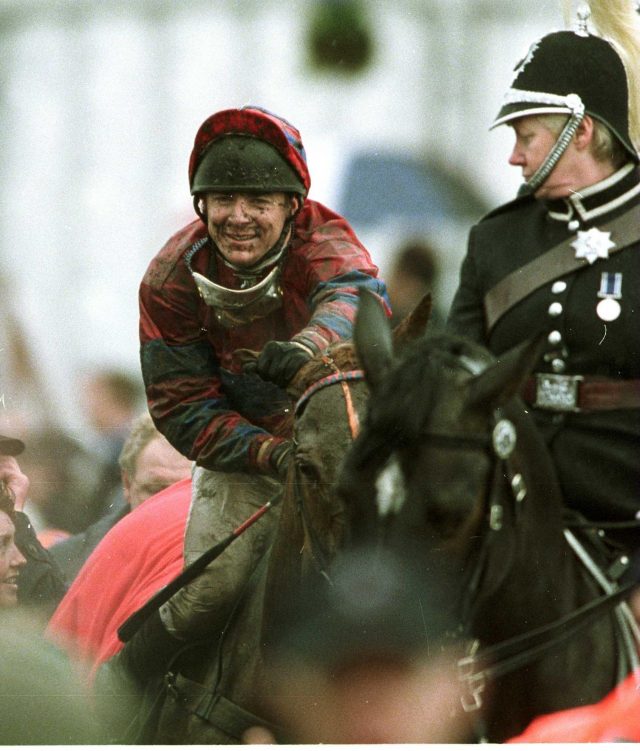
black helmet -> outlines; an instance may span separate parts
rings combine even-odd
[[[546,35],[532,45],[527,55],[515,68],[514,78],[492,127],[527,115],[564,114],[570,115],[563,130],[544,161],[523,187],[526,192],[535,192],[544,182],[568,146],[586,113],[603,123],[617,140],[632,161],[637,163],[640,159],[631,137],[632,108],[630,97],[629,78],[621,55],[612,43],[587,31],[587,20],[592,10],[600,16],[600,24],[609,17],[601,0],[590,0],[589,7],[579,13],[579,23],[577,31],[561,31]],[[612,39],[621,38],[621,20],[631,11],[634,16],[628,27],[637,26],[636,20],[628,0],[620,0],[615,3],[618,15],[616,23],[606,23]],[[606,0],[613,5],[615,0]]]
[[[265,141],[248,135],[226,135],[210,144],[200,161],[195,172],[191,186],[192,196],[205,191],[226,192],[239,191],[244,192],[292,192],[305,196],[305,188],[299,176],[276,148]]]
[[[288,121],[259,107],[248,106],[220,111],[206,119],[197,132],[189,163],[189,177],[191,194],[195,196],[204,191],[230,191],[291,192],[298,193],[304,201],[310,186],[310,177],[306,161],[306,155],[299,131]]]

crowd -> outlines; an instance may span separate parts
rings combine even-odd
[[[196,217],[174,234],[151,261],[139,288],[141,381],[118,372],[97,373],[83,388],[85,408],[101,444],[89,451],[49,427],[24,439],[0,435],[0,632],[5,700],[0,705],[0,743],[110,742],[125,735],[109,723],[125,714],[117,704],[162,675],[170,661],[191,641],[220,636],[237,598],[268,547],[277,525],[278,509],[242,535],[197,577],[166,600],[125,645],[118,636],[119,627],[160,589],[269,500],[278,500],[293,454],[290,388],[307,362],[331,344],[350,337],[360,290],[372,291],[390,317],[433,284],[435,269],[428,241],[404,248],[386,283],[346,219],[308,196],[311,179],[299,130],[260,106],[214,112],[197,131],[189,164],[189,185]],[[494,124],[512,126],[516,142],[508,162],[523,171],[520,194],[473,225],[449,317],[437,313],[431,327],[472,337],[498,356],[544,328],[548,343],[523,396],[549,446],[568,507],[597,522],[616,522],[612,544],[627,552],[625,579],[640,580],[640,480],[637,457],[640,434],[640,356],[636,321],[639,299],[637,252],[640,245],[640,21],[631,1],[591,2],[592,18],[582,17],[575,29],[544,35],[519,63]],[[456,685],[446,667],[421,653],[411,671],[396,658],[367,663],[354,659],[360,645],[349,643],[350,612],[368,608],[354,588],[342,602],[337,587],[324,610],[340,613],[337,636],[318,617],[318,595],[304,625],[283,624],[281,678],[301,694],[324,697],[301,710],[264,700],[286,729],[282,737],[302,742],[429,742],[464,739],[466,725],[444,722]],[[640,677],[633,675],[601,704],[538,720],[515,741],[640,740]],[[372,612],[371,631],[397,637],[386,607],[402,598],[398,579]],[[265,727],[248,729],[245,742],[273,742],[277,737]],[[376,697],[375,711],[361,712],[356,687]],[[73,700],[61,707],[59,684]],[[322,673],[329,655],[334,672]],[[346,660],[336,667],[338,645]]]

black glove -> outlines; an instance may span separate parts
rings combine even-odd
[[[259,355],[254,368],[248,367],[244,369],[249,372],[254,371],[263,379],[274,383],[282,388],[286,388],[299,370],[313,355],[300,345],[294,342],[269,341],[264,347]]]
[[[287,440],[278,444],[269,457],[269,461],[276,471],[280,479],[284,480],[287,476],[289,464],[293,456],[293,449],[292,442]]]

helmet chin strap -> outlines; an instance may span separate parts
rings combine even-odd
[[[557,140],[544,161],[532,176],[524,184],[519,191],[519,195],[525,195],[535,193],[542,185],[554,168],[571,141],[584,117],[584,105],[580,97],[574,93],[565,97],[565,101],[571,110],[571,114]]]

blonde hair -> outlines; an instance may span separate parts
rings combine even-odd
[[[610,162],[616,170],[622,167],[629,159],[628,153],[619,140],[615,137],[607,126],[596,118],[593,118],[594,126],[593,138],[590,147],[590,152],[598,162]],[[538,116],[539,121],[557,138],[562,131],[568,119],[568,115],[560,114],[547,114]]]
[[[121,470],[131,476],[135,474],[136,466],[138,458],[142,452],[151,441],[162,436],[155,426],[149,412],[144,412],[136,418],[132,424],[128,435],[123,445],[118,461]]]

